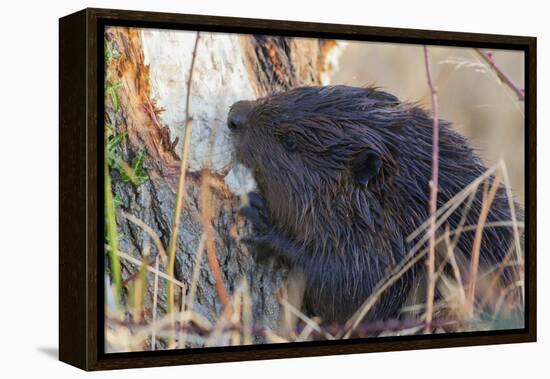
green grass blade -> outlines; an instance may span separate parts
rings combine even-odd
[[[110,263],[110,270],[115,292],[114,298],[116,306],[120,309],[120,302],[122,293],[121,268],[120,261],[118,255],[118,235],[116,222],[114,198],[112,194],[110,172],[109,174],[108,158],[106,154],[104,161],[104,177],[105,217],[107,236],[109,244],[111,248],[109,253]]]

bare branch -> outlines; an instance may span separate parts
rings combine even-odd
[[[475,50],[480,56],[492,69],[496,74],[500,80],[512,90],[516,95],[520,101],[524,101],[525,97],[525,93],[524,89],[520,87],[513,81],[509,75],[505,73],[499,65],[495,62],[494,57],[492,52],[482,49],[476,48]]]
[[[427,261],[428,271],[427,301],[426,320],[426,332],[431,331],[431,326],[433,311],[436,278],[435,273],[435,243],[436,221],[437,201],[439,166],[439,114],[437,94],[437,90],[434,85],[432,80],[432,76],[429,59],[428,48],[424,44],[423,48],[426,72],[428,85],[430,89],[432,101],[433,134],[432,145],[432,179],[430,183],[430,205],[429,252]]]

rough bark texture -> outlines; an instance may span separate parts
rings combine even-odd
[[[190,284],[199,241],[203,232],[200,204],[201,181],[208,177],[213,183],[209,194],[213,215],[213,238],[225,288],[230,296],[244,277],[248,281],[252,298],[255,323],[275,328],[280,315],[280,307],[276,295],[285,279],[288,270],[270,263],[256,263],[250,253],[236,242],[234,235],[247,233],[245,221],[236,213],[240,203],[239,196],[255,187],[249,173],[232,160],[232,147],[225,121],[229,106],[237,100],[252,99],[268,93],[300,85],[325,83],[338,49],[334,41],[275,37],[202,33],[199,43],[192,80],[190,114],[193,124],[187,185],[177,246],[176,277],[186,285]],[[118,83],[118,107],[106,96],[106,120],[119,132],[126,133],[119,150],[123,159],[129,163],[140,149],[145,151],[145,168],[149,179],[139,186],[124,182],[116,171],[112,171],[113,191],[121,200],[117,220],[122,237],[119,250],[140,258],[146,244],[151,246],[151,263],[158,252],[150,236],[141,227],[121,216],[120,209],[134,215],[154,230],[166,248],[169,240],[180,156],[180,147],[185,121],[185,99],[193,46],[196,36],[194,32],[123,28],[106,29],[106,38],[119,54],[107,63],[108,83]],[[208,262],[203,258],[193,309],[214,322],[222,310]],[[164,314],[166,306],[166,281],[160,279],[158,315]],[[153,275],[149,275],[149,293],[147,297],[145,319],[151,321]],[[123,279],[130,280],[139,268],[123,260]]]

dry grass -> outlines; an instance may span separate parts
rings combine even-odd
[[[228,298],[226,306],[215,323],[211,323],[193,309],[200,265],[207,247],[207,239],[215,238],[203,232],[196,254],[193,273],[187,297],[183,297],[181,310],[163,316],[148,323],[135,317],[131,322],[122,320],[114,314],[107,313],[107,342],[112,348],[128,351],[158,348],[157,340],[164,341],[162,345],[168,348],[181,348],[201,346],[222,346],[248,344],[261,342],[268,343],[297,342],[315,339],[342,339],[359,337],[416,334],[424,330],[426,325],[426,299],[403,309],[404,313],[415,314],[415,317],[396,320],[363,321],[365,317],[387,289],[409,270],[423,260],[429,252],[426,241],[421,245],[416,245],[398,265],[377,286],[371,295],[344,326],[326,325],[305,315],[282,297],[280,299],[282,310],[290,312],[300,321],[291,334],[284,329],[274,330],[254,323],[250,290],[244,278]],[[514,219],[504,222],[486,222],[483,210],[476,225],[465,225],[465,216],[456,230],[444,229],[436,239],[439,266],[435,272],[435,284],[440,299],[432,305],[434,317],[431,323],[434,333],[496,329],[523,326],[523,253],[516,251],[518,244],[514,243],[503,261],[493,267],[479,268],[479,254],[480,244],[475,244],[473,258],[469,263],[470,271],[465,273],[456,256],[454,249],[461,233],[474,232],[477,239],[485,228],[503,227],[516,229],[518,239],[524,223]],[[440,228],[455,208],[461,205],[468,209],[475,193],[481,185],[486,187],[484,209],[489,209],[501,177],[505,177],[505,166],[499,163],[465,189],[437,211],[436,223]],[[172,283],[185,293],[186,285],[159,269],[159,258],[154,267],[124,252],[118,251],[118,256],[132,264],[138,272],[146,272],[154,277],[156,302],[159,279]],[[505,268],[513,269],[517,280],[506,287],[502,286],[500,279]],[[430,224],[424,224],[418,229],[428,229]],[[132,313],[139,312],[133,308]]]

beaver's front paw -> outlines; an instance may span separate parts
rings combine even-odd
[[[269,211],[265,199],[257,192],[250,192],[248,195],[248,205],[240,208],[239,213],[245,217],[252,225],[253,230],[253,234],[240,239],[240,241],[252,247],[257,260],[264,260],[273,255],[273,251],[268,245],[269,236],[272,232],[272,225],[269,219]]]
[[[265,199],[257,192],[250,192],[248,195],[248,201],[249,205],[240,208],[239,213],[245,217],[250,221],[253,226],[254,232],[261,234],[266,232],[267,230],[271,229],[271,223],[269,220],[268,211]]]

